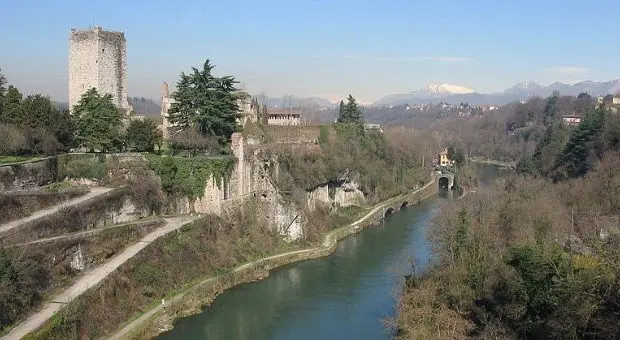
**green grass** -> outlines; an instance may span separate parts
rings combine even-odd
[[[37,159],[40,157],[36,156],[0,156],[0,164],[3,164],[16,163],[31,160]]]
[[[340,208],[330,214],[331,228],[334,229],[341,227],[346,226],[352,223],[362,217],[369,209],[363,207],[355,206],[346,207]]]

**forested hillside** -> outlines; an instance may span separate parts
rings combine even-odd
[[[473,124],[481,128],[480,134],[469,139],[472,153],[479,151],[491,156],[503,155],[515,157],[522,155],[517,167],[518,173],[445,208],[435,221],[435,230],[431,238],[436,245],[437,263],[423,275],[410,278],[399,304],[398,329],[401,338],[554,339],[572,338],[617,339],[620,333],[620,117],[604,105],[596,107],[586,95],[577,98],[553,96],[546,99],[534,99],[525,104],[518,104],[503,117],[495,117],[495,124]],[[583,116],[579,126],[570,127],[562,123],[560,117],[564,112],[575,112]],[[495,145],[478,144],[480,135],[495,136]],[[503,123],[508,133],[491,135],[493,126],[499,127]],[[517,148],[507,148],[510,142],[516,142]]]

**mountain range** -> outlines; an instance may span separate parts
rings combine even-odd
[[[475,105],[487,104],[492,105],[502,105],[513,101],[524,100],[533,96],[548,97],[556,90],[562,95],[576,96],[584,92],[594,96],[620,93],[620,79],[603,82],[589,81],[583,81],[572,85],[559,82],[555,82],[549,85],[545,85],[532,81],[521,82],[501,92],[493,93],[480,93],[466,87],[447,83],[438,83],[430,84],[421,89],[409,93],[388,95],[367,106],[377,107],[408,104],[425,104],[443,102],[457,104],[463,102]],[[319,97],[300,97],[296,96],[268,97],[258,98],[260,103],[266,103],[267,108],[300,107],[307,111],[316,113],[334,109],[337,104],[327,99]],[[159,103],[150,99],[135,97],[129,98],[137,114],[154,115],[159,115],[160,107]],[[67,108],[67,103],[58,103],[59,108]]]
[[[585,92],[593,96],[612,94],[620,92],[620,79],[605,82],[585,81],[573,84],[567,84],[559,82],[555,82],[547,86],[531,81],[522,82],[502,92],[489,94],[479,93],[465,87],[444,83],[432,84],[424,88],[410,93],[389,95],[384,97],[372,104],[374,106],[383,106],[407,104],[427,104],[431,102],[435,103],[440,101],[452,103],[456,103],[465,102],[476,105],[486,104],[501,105],[509,102],[526,99],[533,96],[537,96],[546,97],[551,95],[554,91],[558,91],[562,95],[567,95],[576,96],[581,93]]]

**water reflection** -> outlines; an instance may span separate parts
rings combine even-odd
[[[403,272],[410,269],[409,259],[414,256],[420,267],[426,266],[430,253],[430,248],[426,243],[425,230],[442,201],[432,199],[402,210],[390,216],[381,227],[375,227],[348,238],[339,244],[334,255],[285,267],[273,273],[265,280],[236,287],[223,294],[202,314],[181,320],[171,332],[162,335],[161,339],[331,339],[335,338],[368,339],[386,339],[390,337],[381,320],[394,313],[394,294]]]
[[[394,292],[399,290],[403,273],[410,273],[414,261],[417,271],[423,270],[431,259],[431,246],[427,243],[426,232],[432,225],[431,221],[442,205],[453,199],[452,191],[444,191],[436,198],[412,205],[388,217],[382,225],[368,229],[341,242],[332,256],[290,265],[274,272],[265,280],[236,287],[226,292],[201,314],[186,318],[177,323],[172,331],[161,335],[161,339],[369,339],[387,339],[392,338],[382,321],[385,317],[393,315],[395,306]]]

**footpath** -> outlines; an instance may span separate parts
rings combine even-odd
[[[93,187],[87,194],[58,204],[47,208],[39,210],[26,217],[0,225],[0,233],[5,232],[18,227],[22,225],[38,219],[44,218],[65,208],[84,202],[88,200],[107,193],[108,192],[114,190],[113,188]]]
[[[35,331],[41,327],[57,312],[67,304],[90,288],[98,284],[119,267],[138,253],[152,242],[165,235],[180,228],[184,225],[197,219],[200,217],[185,216],[181,217],[174,217],[164,218],[165,224],[161,227],[146,235],[134,244],[127,247],[120,253],[112,258],[107,262],[91,270],[86,272],[70,287],[66,289],[48,301],[40,310],[12,329],[4,336],[0,339],[20,339],[29,333]]]

